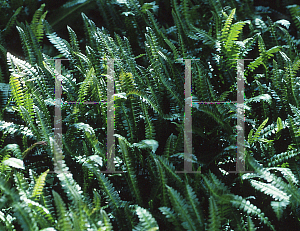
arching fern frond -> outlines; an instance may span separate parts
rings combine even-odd
[[[156,218],[153,218],[152,214],[145,209],[139,206],[136,206],[136,212],[139,218],[140,222],[133,230],[136,231],[143,230],[154,231],[159,230],[158,224],[157,223],[155,219]]]

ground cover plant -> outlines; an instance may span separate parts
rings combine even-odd
[[[250,0],[170,0],[166,1],[120,0],[86,0],[62,1],[56,7],[49,1],[0,1],[0,65],[0,230],[7,230],[192,230],[296,230],[300,225],[299,155],[300,119],[299,101],[300,97],[299,57],[300,6],[290,1],[259,5]],[[248,172],[234,173],[237,155],[236,136],[237,104],[198,104],[194,102],[235,101],[237,96],[237,59],[246,59],[244,68],[245,90],[245,165]],[[192,100],[193,170],[202,173],[176,173],[184,167],[185,61],[179,59],[199,59],[191,62],[192,84]],[[115,82],[114,105],[115,169],[124,173],[104,173],[107,168],[107,107],[106,103],[90,104],[73,104],[64,102],[107,102],[108,59],[114,59]],[[63,152],[61,173],[57,172],[54,126],[56,66],[53,59],[69,59],[61,61],[62,95],[61,112]]]

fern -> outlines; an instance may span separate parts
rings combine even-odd
[[[31,29],[33,32],[38,42],[40,42],[42,40],[44,31],[43,30],[44,25],[43,24],[43,19],[44,21],[47,13],[47,11],[43,13],[43,12],[45,5],[46,4],[42,4],[40,8],[37,10],[36,11],[31,22]]]
[[[298,29],[299,31],[300,27],[300,9],[298,5],[290,5],[286,7],[289,9],[289,10],[291,14]]]
[[[48,169],[47,171],[41,174],[37,180],[35,186],[33,190],[32,195],[31,197],[35,199],[39,199],[39,198],[42,193],[43,188],[45,184],[45,180],[48,172],[50,171]]]
[[[59,194],[54,191],[52,191],[54,199],[54,201],[56,205],[58,216],[58,221],[57,225],[59,229],[68,230],[72,230],[72,225],[69,217],[67,211],[66,206],[61,198]]]
[[[5,35],[8,34],[11,30],[11,29],[15,23],[17,19],[17,17],[20,13],[23,7],[20,7],[16,9],[16,10],[7,23],[5,27],[2,32],[4,36]]]
[[[148,229],[146,230],[153,231],[159,230],[158,224],[157,224],[156,220],[152,217],[151,213],[149,213],[146,209],[139,207],[141,206],[136,206],[136,212],[140,220],[140,223],[133,229],[134,231]]]
[[[213,197],[210,197],[209,200],[209,206],[210,218],[210,222],[208,230],[220,230],[221,226],[220,220],[219,217],[219,213],[218,208],[216,202]]]
[[[181,224],[183,228],[184,228],[187,230],[197,230],[196,226],[190,215],[188,211],[188,206],[186,203],[185,199],[183,199],[181,195],[175,190],[171,187],[166,185],[167,189],[168,189],[169,197],[173,206],[175,211],[179,214],[179,217],[182,222]]]
[[[119,138],[119,144],[121,149],[124,156],[124,159],[127,167],[129,182],[128,182],[130,186],[132,193],[137,200],[138,204],[143,205],[143,204],[140,192],[137,184],[136,175],[133,168],[132,167],[132,163],[130,163],[130,156],[128,155],[128,151],[126,145],[121,138],[120,140]]]

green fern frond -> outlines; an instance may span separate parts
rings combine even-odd
[[[272,101],[272,97],[268,94],[264,94],[250,98],[245,101],[246,105],[247,103],[256,102],[265,101],[269,104],[273,103],[272,102],[271,99]]]
[[[204,226],[204,218],[202,213],[201,212],[200,207],[200,203],[195,193],[190,185],[186,184],[186,197],[185,197],[187,201],[190,206],[190,211],[193,218],[193,219],[197,221],[196,225],[198,230],[203,230]]]
[[[19,106],[21,113],[22,116],[27,123],[28,126],[36,138],[37,140],[41,140],[41,136],[40,132],[39,132],[37,127],[32,119],[32,118],[25,107],[21,106]]]
[[[296,126],[300,124],[300,110],[296,107],[294,105],[290,104],[291,109],[294,114],[294,116],[293,117],[289,117],[290,123],[293,119],[293,124],[291,124],[293,131],[295,135],[295,137],[299,137],[300,135],[300,129]]]
[[[48,170],[46,171],[40,175],[36,181],[35,185],[33,189],[31,197],[35,199],[36,200],[38,200],[40,196],[42,193],[42,191],[45,185],[45,181],[48,173],[50,171]]]
[[[100,211],[101,216],[103,219],[103,226],[101,223],[101,227],[102,226],[100,230],[102,230],[102,229],[106,231],[106,230],[108,231],[112,231],[113,229],[113,227],[108,216],[104,210],[102,208]]]
[[[269,184],[254,180],[251,180],[251,185],[256,189],[260,191],[265,193],[265,194],[269,195],[275,199],[275,200],[284,201],[288,202],[289,201],[289,197],[286,193],[279,189],[275,186],[273,186]]]
[[[290,202],[284,201],[271,201],[271,205],[274,212],[275,212],[278,219],[279,220],[280,220],[283,214],[284,210],[289,203]]]
[[[176,136],[172,133],[168,138],[166,142],[166,144],[164,150],[164,157],[167,159],[169,159],[169,156],[173,154],[174,154],[174,141],[176,138]]]
[[[167,219],[168,220],[173,223],[174,227],[174,228],[176,231],[180,231],[182,230],[181,225],[178,220],[177,217],[178,216],[174,214],[176,213],[171,209],[167,207],[161,207],[158,209],[162,212],[161,213],[165,215]]]
[[[254,134],[253,138],[256,139],[258,139],[260,135],[260,133],[267,123],[269,119],[268,117],[267,120],[266,118],[258,128]]]
[[[21,27],[17,26],[17,29],[20,35],[22,43],[22,47],[26,57],[29,63],[32,64],[36,63],[36,60],[33,49],[32,48],[30,39],[28,34],[26,34],[26,30],[24,31]]]
[[[143,208],[139,206],[136,206],[136,212],[139,218],[140,222],[137,227],[136,227],[132,230],[136,231],[143,230],[154,231],[159,230],[159,229],[158,225],[155,219],[150,212]]]
[[[31,212],[29,207],[25,204],[20,203],[20,197],[16,192],[15,190],[11,190],[7,183],[3,179],[3,175],[1,174],[0,182],[0,186],[1,192],[7,196],[12,202],[12,206],[15,216],[18,217],[17,223],[21,226],[23,230],[33,231],[37,231],[39,230],[36,222],[30,215]],[[16,184],[19,180],[15,180],[17,181]]]
[[[15,101],[18,106],[24,106],[24,94],[22,90],[21,84],[18,76],[11,76],[10,81],[10,85],[12,90],[12,94]]]
[[[66,206],[59,194],[53,190],[52,192],[54,199],[56,210],[57,210],[58,218],[57,228],[60,230],[72,231],[72,224],[66,208]]]
[[[183,182],[181,178],[175,173],[175,168],[173,164],[169,162],[166,158],[160,156],[154,155],[153,158],[157,158],[160,162],[161,164],[164,168],[166,173],[173,178],[178,186],[183,186]]]
[[[125,226],[130,227],[132,227],[132,224],[130,222],[131,218],[130,217],[130,213],[121,211],[124,206],[126,210],[127,206],[128,206],[126,202],[121,200],[119,195],[115,190],[112,184],[107,178],[104,174],[100,173],[98,169],[86,162],[83,165],[87,167],[89,169],[95,174],[107,200],[109,207],[113,210],[114,214],[117,218],[117,222],[119,227]],[[126,220],[124,223],[124,219]],[[125,218],[124,216],[125,213]]]
[[[220,230],[221,228],[221,221],[219,215],[219,210],[217,204],[215,200],[211,195],[209,198],[209,218],[210,216],[209,223],[210,221],[208,229],[210,231]]]
[[[13,156],[14,156],[19,159],[22,160],[22,158],[23,160],[22,155],[19,145],[15,144],[10,144],[6,145],[0,152],[2,157],[2,152],[4,156],[4,153],[8,153],[7,154],[11,152],[12,152]]]
[[[102,189],[103,190],[111,208],[116,211],[123,205],[122,201],[119,196],[117,192],[115,190],[113,186],[104,174],[100,173],[92,166],[90,164],[84,163],[84,165],[91,169],[96,176],[99,182]]]
[[[9,20],[4,29],[2,32],[4,36],[8,34],[11,30],[11,29],[14,25],[17,19],[17,17],[21,11],[23,7],[22,6],[17,9],[16,10]]]
[[[69,43],[66,40],[59,38],[55,32],[50,34],[48,33],[47,32],[47,36],[49,40],[57,49],[57,50],[67,58],[72,60],[70,49],[71,50]]]
[[[86,138],[91,145],[94,149],[95,150],[95,154],[102,156],[105,160],[106,158],[105,152],[106,153],[100,145],[95,133],[94,129],[89,125],[84,123],[76,123],[75,122],[74,127],[84,132]]]
[[[38,42],[40,42],[43,38],[44,31],[43,29],[44,27],[43,22],[45,19],[47,12],[47,11],[43,13],[45,5],[46,4],[42,4],[40,8],[36,10],[35,14],[34,15],[30,25],[31,29],[33,32]]]
[[[88,100],[87,99],[86,97],[88,93],[90,93],[89,91],[93,84],[92,82],[93,76],[95,73],[93,68],[91,68],[86,75],[85,80],[81,83],[79,91],[79,102],[83,102]]]
[[[43,113],[38,107],[34,106],[35,111],[36,113],[37,123],[40,129],[43,140],[44,140],[48,143],[50,143],[49,137],[51,134],[51,127],[49,123],[45,118],[44,114]]]
[[[181,195],[175,190],[171,187],[166,185],[166,186],[168,190],[170,200],[174,209],[179,215],[180,220],[182,221],[181,225],[187,230],[197,230],[197,228],[189,213],[188,206],[185,199],[183,199]]]
[[[256,229],[254,223],[253,223],[250,215],[249,217],[248,215],[247,220],[248,231],[255,231]]]
[[[262,33],[266,32],[268,30],[268,26],[266,25],[264,21],[259,18],[255,18],[254,22],[257,28],[259,28]]]
[[[229,51],[230,51],[233,45],[234,41],[236,41],[243,28],[246,23],[247,22],[238,22],[234,24],[230,27],[230,31],[227,38],[225,42],[225,49]]]
[[[153,125],[151,118],[150,118],[148,113],[147,108],[143,103],[142,106],[144,112],[145,118],[144,116],[145,120],[145,138],[151,140],[151,139],[155,139],[155,127]]]
[[[268,218],[263,215],[265,214],[261,212],[261,210],[254,205],[250,203],[251,202],[244,199],[240,196],[236,195],[234,195],[230,202],[233,203],[231,204],[237,208],[241,209],[249,214],[255,215],[259,217],[263,223],[267,225],[274,231],[275,231],[275,229],[273,225],[269,222]]]
[[[132,164],[133,164],[129,155],[128,152],[126,145],[123,141],[122,139],[118,139],[119,143],[121,149],[124,156],[125,163],[127,167],[128,175],[129,182],[128,182],[131,189],[131,191],[133,195],[136,199],[138,203],[138,204],[143,205],[143,203],[139,188],[137,183],[138,183],[136,179],[136,174],[134,168],[132,168]]]
[[[249,64],[248,66],[250,69],[250,71],[252,71],[260,65],[263,64],[264,66],[264,61],[267,59],[269,59],[275,55],[273,54],[281,50],[281,47],[277,46],[275,46],[261,54],[261,55]]]
[[[167,184],[167,180],[168,181],[160,163],[161,162],[157,161],[159,160],[154,158],[155,163],[157,167],[157,172],[159,176],[159,181],[156,192],[155,192],[156,194],[158,190],[161,189],[161,197],[162,197],[161,201],[161,205],[166,206],[168,206],[169,203],[167,195],[167,190],[165,186]],[[153,198],[152,196],[151,198]]]
[[[293,158],[298,155],[299,150],[293,149],[295,150],[291,150],[277,154],[271,157],[268,164],[269,168],[271,166],[278,166],[276,165],[285,161]]]
[[[290,183],[288,184],[282,180],[282,177],[278,177],[274,174],[269,172],[270,169],[272,169],[272,168],[266,169],[259,165],[257,161],[252,157],[248,155],[247,158],[248,163],[254,168],[257,173],[256,175],[261,178],[263,178],[270,182],[269,184],[278,188],[289,196],[289,203],[293,208],[300,203],[299,194],[298,188],[297,188],[293,182],[294,175],[290,172],[282,170],[283,175],[287,180]],[[248,175],[244,176],[250,178],[254,175]]]
[[[230,28],[236,11],[236,9],[233,9],[228,17],[225,22],[224,26],[221,31],[222,31],[221,36],[221,40],[224,42],[228,41],[228,37]]]
[[[289,10],[296,25],[299,31],[300,29],[300,6],[298,5],[290,5],[286,7],[289,9]]]

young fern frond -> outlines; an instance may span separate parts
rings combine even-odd
[[[43,38],[44,30],[44,26],[43,21],[44,21],[47,14],[47,11],[43,13],[45,5],[46,4],[42,4],[40,8],[36,10],[36,11],[31,22],[31,26],[30,24],[31,29],[33,32],[38,42],[40,42]]]
[[[38,200],[42,193],[43,193],[42,191],[45,185],[45,181],[48,173],[50,171],[48,170],[46,171],[40,175],[36,181],[35,185],[33,189],[31,197],[35,200]]]
[[[221,37],[221,41],[224,42],[228,41],[228,37],[230,28],[236,11],[236,9],[233,9],[230,14],[226,20],[223,28],[222,29]]]

